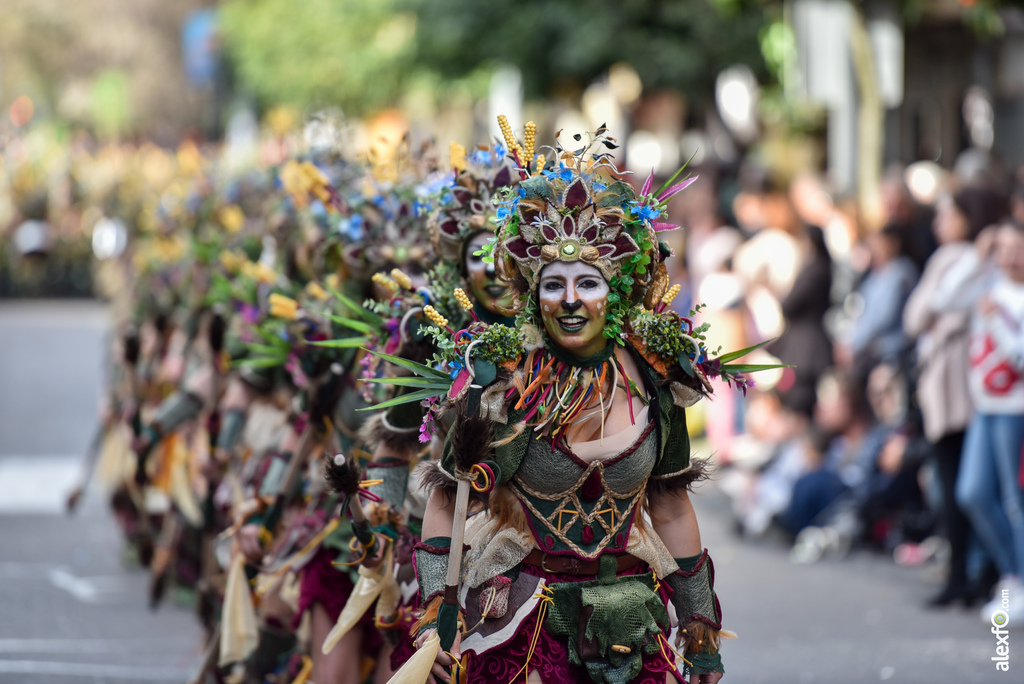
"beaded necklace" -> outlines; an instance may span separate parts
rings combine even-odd
[[[622,365],[615,356],[616,344],[610,343],[595,355],[581,360],[564,352],[549,340],[547,346],[529,353],[522,367],[522,373],[515,374],[514,385],[505,395],[508,400],[518,395],[518,400],[514,406],[515,410],[525,410],[523,421],[541,435],[549,436],[556,444],[564,440],[567,431],[578,419],[586,420],[600,415],[601,426],[600,435],[603,440],[606,412],[611,408],[619,378],[623,379],[628,402],[631,422],[635,423],[632,400],[635,384],[631,381]],[[585,408],[595,395],[598,399],[597,406],[588,414],[584,413]],[[610,374],[612,379],[610,390],[604,390]]]

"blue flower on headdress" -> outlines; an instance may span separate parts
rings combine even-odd
[[[641,204],[637,199],[628,203],[632,214],[642,220],[653,222],[661,216],[661,209],[653,206]]]
[[[338,225],[338,233],[352,241],[357,241],[363,238],[364,231],[364,220],[362,216],[357,214],[349,218],[342,219]]]
[[[566,165],[560,163],[559,170],[546,170],[542,173],[548,178],[557,178],[563,182],[567,183],[571,181],[573,177],[573,171],[565,166]]]
[[[515,211],[521,198],[525,197],[525,190],[521,188],[510,199],[497,204],[496,213],[496,217],[499,222],[504,221],[511,217]]]
[[[492,162],[492,156],[490,151],[486,150],[476,149],[470,156],[470,160],[474,165],[485,166],[491,166]],[[504,151],[499,149],[498,154],[499,159],[504,155]]]
[[[422,202],[417,198],[413,203],[413,211],[415,216],[422,216],[430,212],[431,206],[429,202]]]

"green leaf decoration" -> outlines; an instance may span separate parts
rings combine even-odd
[[[365,335],[371,334],[377,332],[377,328],[366,322],[327,313],[326,317],[333,322],[344,327],[354,330]]]
[[[366,379],[365,382],[398,386],[416,387],[422,389],[439,389],[447,391],[451,385],[451,381],[432,380],[420,377],[409,377],[394,377],[376,378]]]
[[[273,345],[266,345],[255,343],[246,343],[246,349],[260,356],[280,356],[282,351],[282,347]]]
[[[690,158],[667,180],[652,194],[657,196],[671,186],[685,169],[686,169],[697,153],[697,151],[694,151]]]
[[[269,368],[284,365],[287,361],[287,357],[260,357],[258,358],[243,359],[232,364],[234,367],[263,368]]]
[[[328,286],[328,289],[332,295],[357,316],[367,321],[378,328],[384,327],[385,321],[382,317],[362,306],[353,300]]]
[[[748,354],[766,345],[774,340],[774,338],[743,349],[727,353],[716,358],[720,363],[725,364]]]
[[[340,349],[362,348],[370,341],[365,337],[353,337],[351,338],[346,338],[330,340],[312,341],[306,341],[311,345],[325,348]]]
[[[616,181],[610,185],[598,195],[595,202],[596,206],[600,208],[618,206],[635,199],[636,195],[633,189],[629,184],[622,181]]]
[[[527,179],[520,182],[520,186],[525,192],[526,199],[546,199],[553,202],[555,201],[554,192],[549,182],[541,174]]]
[[[729,373],[750,373],[781,368],[792,368],[792,365],[780,364],[731,364],[722,366],[722,370]]]
[[[417,402],[434,397],[442,396],[448,390],[440,390],[429,389],[401,395],[369,407],[357,409],[357,411],[365,411],[378,410],[404,404]]]
[[[430,367],[423,364],[380,352],[369,350],[365,350],[371,353],[398,366],[406,369],[421,377],[428,378],[442,378],[450,381],[450,377],[448,373]]]

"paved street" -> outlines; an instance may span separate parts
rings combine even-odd
[[[149,682],[180,684],[187,679],[200,648],[198,626],[190,611],[167,603],[155,614],[146,608],[146,575],[122,566],[119,536],[99,494],[91,491],[75,518],[61,514],[65,494],[78,477],[78,464],[89,443],[97,409],[106,318],[98,305],[53,303],[35,304],[1,303],[0,312],[0,543],[0,684],[59,684]]]
[[[89,304],[0,304],[0,627],[0,684],[72,684],[80,682],[184,682],[199,654],[199,631],[191,613],[169,604],[154,614],[145,608],[145,575],[121,567],[118,536],[99,496],[92,496],[74,519],[60,515],[60,505],[90,438],[99,390],[105,319],[101,307]],[[753,544],[738,541],[731,533],[726,501],[710,486],[696,499],[705,545],[713,550],[726,625],[741,637],[725,644],[726,683],[859,684],[872,681],[989,683],[1019,681],[1024,662],[1024,631],[1011,633],[1011,672],[998,674],[989,658],[995,653],[995,638],[972,611],[929,612],[918,607],[939,582],[933,568],[898,568],[889,559],[864,553],[811,566],[791,566],[786,551],[774,543]]]

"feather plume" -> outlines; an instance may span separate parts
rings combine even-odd
[[[709,478],[712,472],[712,468],[705,459],[691,459],[690,466],[686,471],[669,478],[652,478],[647,481],[647,492],[649,497],[672,493],[682,490],[692,491],[695,484]]]
[[[324,476],[331,490],[339,494],[350,496],[356,495],[359,489],[360,475],[358,469],[350,465],[347,460],[341,464],[336,463],[333,458],[325,458],[324,463]]]

